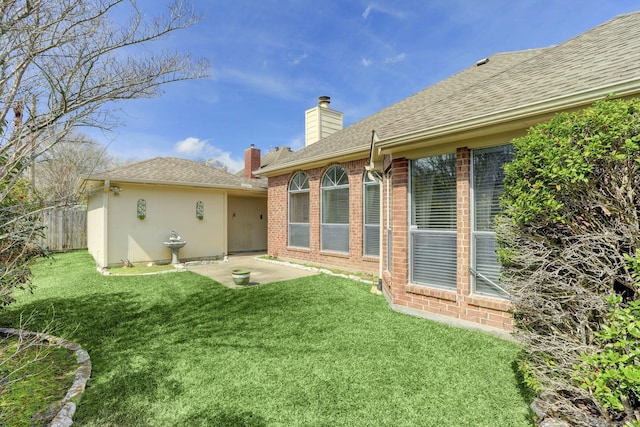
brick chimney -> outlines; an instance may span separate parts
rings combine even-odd
[[[252,172],[258,169],[261,165],[261,153],[260,149],[255,148],[253,143],[249,148],[244,150],[244,178],[257,178]]]

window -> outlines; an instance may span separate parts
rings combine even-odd
[[[371,179],[368,173],[365,172],[363,188],[364,210],[364,233],[363,252],[365,256],[379,257],[380,249],[380,185],[378,180]],[[378,178],[381,179],[380,175],[376,173]]]
[[[457,259],[456,238],[456,162],[455,153],[413,160],[411,164],[411,230],[410,234],[411,256],[410,274],[412,283],[452,289],[456,288]]]
[[[348,177],[343,168],[339,166],[333,166],[324,174],[321,184],[321,201],[322,205],[321,214],[321,249],[330,251],[345,252],[349,252],[349,192]]]
[[[387,242],[386,249],[387,247],[386,262],[386,270],[390,272],[392,271],[392,221],[391,222],[392,214],[392,169],[389,169],[386,173],[385,181],[386,183],[386,200],[387,204],[386,211],[386,236]]]
[[[309,184],[307,175],[302,172],[298,172],[293,177],[289,185],[289,221],[288,246],[309,248]]]
[[[500,211],[499,200],[503,190],[503,184],[504,178],[503,165],[513,159],[513,146],[509,144],[497,147],[473,151],[472,172],[473,221],[472,236],[472,258],[471,263],[474,293],[482,295],[504,298],[508,298],[508,294],[499,285],[500,266],[497,259],[494,224],[494,218]]]

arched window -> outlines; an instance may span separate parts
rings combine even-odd
[[[303,172],[298,172],[293,177],[289,185],[289,221],[288,246],[309,248],[309,184],[307,175]]]
[[[364,231],[363,252],[365,256],[369,256],[378,257],[380,253],[379,247],[380,241],[380,182],[369,177],[369,173],[365,172],[363,184],[363,195],[364,211],[363,219]]]
[[[341,252],[349,252],[349,189],[348,176],[341,166],[336,165],[328,169],[322,178],[321,187],[321,249],[325,250]]]

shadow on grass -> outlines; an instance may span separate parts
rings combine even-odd
[[[61,336],[81,344],[91,354],[93,374],[74,419],[82,426],[160,425],[219,426],[264,426],[275,420],[290,425],[303,419],[309,425],[334,425],[347,418],[351,425],[396,425],[411,422],[416,425],[442,425],[439,420],[460,419],[459,425],[495,425],[478,421],[474,411],[488,411],[489,417],[500,416],[505,409],[476,398],[467,384],[476,382],[481,389],[489,376],[512,382],[507,360],[498,372],[491,363],[478,367],[476,359],[486,352],[498,363],[513,353],[512,345],[475,333],[453,329],[391,312],[384,299],[369,294],[369,286],[322,275],[258,287],[234,290],[188,272],[164,277],[140,279],[105,278],[81,271],[75,277],[65,268],[64,282],[49,283],[38,291],[40,300],[29,298],[0,312],[0,325],[18,325],[21,312],[35,312],[33,328],[50,323],[53,311]],[[499,402],[508,402],[510,413],[501,425],[522,425],[525,408],[511,399],[519,393],[514,386]],[[501,395],[504,387],[497,385],[488,390]],[[486,375],[475,374],[480,367]],[[432,421],[419,422],[430,415]]]
[[[53,317],[56,334],[78,343],[89,352],[93,366],[93,373],[74,419],[81,424],[98,425],[147,425],[148,420],[155,419],[156,402],[164,402],[168,405],[185,392],[185,384],[171,376],[175,363],[184,363],[184,357],[175,347],[200,348],[207,352],[231,351],[238,353],[250,350],[269,352],[268,344],[257,338],[263,331],[266,323],[255,319],[265,319],[269,312],[291,310],[293,301],[286,297],[261,299],[249,296],[253,290],[233,291],[212,282],[207,287],[190,289],[187,293],[162,300],[140,300],[140,292],[114,291],[107,293],[94,293],[72,297],[47,298],[3,310],[0,314],[0,325],[18,325],[24,313],[33,313],[30,328],[34,330],[50,325]],[[262,426],[267,424],[261,416],[242,409],[238,410],[214,406],[204,410],[197,407],[189,408],[189,412],[180,416],[185,425],[246,426]]]

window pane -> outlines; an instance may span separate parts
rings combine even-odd
[[[349,224],[349,188],[345,188],[323,189],[322,194],[322,211],[323,215],[322,224]]]
[[[504,179],[503,165],[513,159],[513,146],[509,144],[502,146],[473,151],[473,209],[474,227],[472,240],[473,250],[472,266],[477,273],[474,277],[474,293],[484,295],[502,298],[508,298],[508,294],[501,289],[499,281],[500,273],[500,266],[497,258],[494,227],[494,218],[500,212],[499,201],[504,187],[503,183]]]
[[[372,184],[368,183],[364,185],[365,208],[365,219],[364,217],[365,224],[380,224],[380,193],[379,184]]]
[[[289,246],[308,248],[309,246],[309,224],[289,224]]]
[[[499,201],[503,190],[504,174],[503,165],[513,159],[513,146],[509,143],[508,145],[482,150],[474,150],[473,161],[474,210],[474,222],[476,231],[489,231],[494,229],[494,218],[500,211]]]
[[[419,159],[412,162],[411,200],[412,204],[411,259],[411,279],[413,283],[452,289],[457,289],[457,263],[456,212],[457,206],[456,161],[455,154],[449,154]]]
[[[412,225],[418,229],[441,229],[456,230],[456,171],[455,154],[450,154],[419,159],[412,162]]]
[[[364,255],[371,256],[379,256],[380,231],[380,227],[377,225],[365,225],[364,232]]]
[[[349,195],[348,178],[343,168],[339,166],[332,166],[325,174],[322,179],[321,194],[321,244],[322,250],[328,250],[344,252],[348,252],[349,248]]]
[[[423,232],[415,231],[411,233],[412,265],[412,276],[411,280],[413,283],[429,285],[451,289],[456,289],[457,284],[456,277],[457,270],[456,243],[456,233],[447,231],[443,232]]]
[[[326,250],[342,252],[349,252],[349,225],[322,225],[321,227],[322,237],[321,235],[322,243],[322,249]]]
[[[308,178],[306,174],[302,172],[298,172],[292,179],[289,186],[289,230],[288,243],[291,246],[304,247],[309,247],[309,187]]]
[[[495,233],[476,233],[474,237],[475,269],[479,274],[475,279],[475,293],[483,295],[505,298],[509,296],[494,284],[499,286],[500,268],[497,258],[496,250]]]
[[[289,198],[290,204],[289,203],[290,222],[299,223],[309,223],[309,192],[303,192],[301,193],[291,193]]]
[[[309,188],[308,178],[306,174],[302,172],[298,172],[293,178],[290,183],[289,190],[292,191],[308,190]]]
[[[334,166],[327,170],[327,171],[323,177],[322,182],[322,187],[328,187],[344,185],[348,185],[348,178],[346,173],[342,167],[338,166]]]

